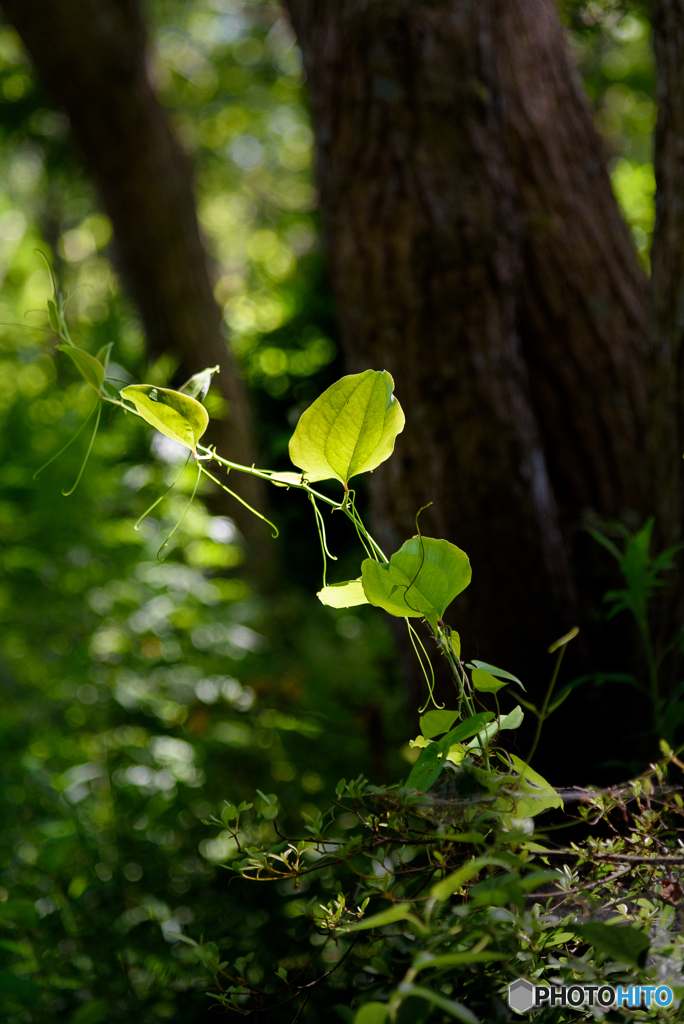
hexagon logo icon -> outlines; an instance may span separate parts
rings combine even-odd
[[[519,1013],[525,1013],[534,1007],[534,992],[533,985],[524,979],[518,979],[509,985],[508,998],[509,1007]]]

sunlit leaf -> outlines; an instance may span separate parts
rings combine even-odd
[[[348,927],[346,930],[350,932],[372,929],[405,920],[411,916],[410,906],[406,903],[399,903],[386,910],[365,919]]]
[[[431,887],[430,894],[432,898],[443,901],[462,888],[465,883],[478,874],[486,866],[497,866],[510,868],[510,864],[500,858],[492,857],[479,857],[473,859]]]
[[[509,755],[514,768],[521,777],[521,790],[523,795],[516,801],[515,813],[517,818],[526,817],[534,817],[546,809],[555,808],[563,809],[563,800],[548,782],[525,762],[514,754]]]
[[[427,792],[437,780],[444,766],[447,754],[452,746],[466,739],[479,733],[494,717],[493,712],[481,712],[465,720],[449,732],[439,742],[432,742],[422,750],[408,777],[407,786],[414,788],[422,792]]]
[[[205,408],[193,398],[173,390],[155,387],[151,385],[129,385],[121,391],[121,397],[134,404],[140,416],[163,434],[189,448],[194,452],[197,444],[207,428],[209,417]]]
[[[93,387],[96,392],[100,393],[105,377],[105,371],[103,365],[96,359],[88,353],[74,345],[58,345],[58,349],[68,355],[72,360],[81,375],[88,384]]]
[[[453,744],[449,749],[445,759],[458,766],[465,758],[467,750],[462,744]]]
[[[220,372],[220,367],[218,365],[206,369],[195,374],[185,382],[178,391],[201,402],[206,395],[210,387],[213,375]]]
[[[499,668],[488,663],[479,660],[473,659],[472,664],[468,664],[468,668],[482,669],[499,679],[509,680],[516,683],[524,690],[526,690],[519,678],[507,671]]]
[[[361,373],[343,377],[324,392],[301,416],[289,446],[290,458],[295,465],[302,469],[309,481],[336,479],[346,485],[353,476],[375,469],[392,454],[396,437],[404,427],[404,415],[399,403],[393,395],[394,381],[387,371],[368,370]]]
[[[474,688],[482,692],[487,692],[496,693],[508,684],[504,681],[496,679],[492,674],[483,669],[475,668],[471,674]]]
[[[391,556],[389,563],[379,563],[367,558],[362,564],[363,588],[369,603],[383,608],[392,615],[404,617],[425,617],[435,629],[448,606],[470,583],[472,573],[467,555],[460,549],[446,540],[415,536],[403,544],[399,551]]]
[[[520,706],[518,704],[510,713],[502,717],[499,721],[499,730],[515,730],[521,725],[524,719],[524,714]]]
[[[458,716],[458,711],[440,710],[432,710],[420,717],[420,725],[421,731],[424,737],[431,739],[449,730]]]
[[[61,329],[60,317],[55,303],[53,299],[48,299],[47,303],[49,322],[52,329],[58,334]]]
[[[320,601],[325,605],[336,608],[347,608],[368,603],[367,599],[363,590],[361,579],[329,585],[323,588],[317,595]]]

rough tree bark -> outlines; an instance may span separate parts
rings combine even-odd
[[[52,97],[68,114],[73,133],[113,225],[116,253],[122,274],[140,311],[151,357],[170,350],[181,359],[181,371],[189,375],[215,363],[222,368],[215,382],[229,403],[227,419],[212,422],[211,440],[232,458],[250,464],[255,460],[246,394],[223,334],[221,312],[213,296],[211,278],[197,220],[191,170],[151,84],[146,61],[147,40],[145,23],[137,0],[2,0],[2,12],[20,35],[39,75]],[[235,488],[249,501],[262,501],[257,478],[243,477]],[[258,522],[233,501],[229,511],[247,531]]]
[[[657,474],[665,503],[678,510],[682,488],[671,454],[645,442],[650,425],[647,372],[657,361],[648,328],[648,285],[611,189],[603,146],[551,0],[286,0],[306,65],[317,144],[317,170],[332,279],[350,368],[385,367],[393,373],[408,422],[394,458],[372,478],[375,520],[390,551],[413,532],[416,509],[434,501],[421,520],[423,532],[446,536],[470,553],[474,580],[455,611],[468,652],[527,671],[552,638],[577,621],[577,589],[591,588],[590,572],[575,572],[578,527],[587,511],[636,523],[653,509],[651,479]],[[669,538],[679,536],[682,516],[669,515]],[[670,293],[657,300],[674,311]],[[673,172],[681,175],[681,152]]]

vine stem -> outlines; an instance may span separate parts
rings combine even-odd
[[[224,458],[217,453],[215,449],[197,443],[196,449],[203,461],[215,461],[226,468],[251,475],[280,486],[297,489],[326,504],[334,511],[342,510],[369,543],[381,561],[386,563],[389,561],[379,545],[368,531],[355,508],[349,509],[349,501],[338,502],[313,488],[304,478],[303,473],[301,481],[288,481],[284,483],[277,478],[281,475],[278,471],[260,469],[255,466],[246,466]],[[102,394],[103,400],[146,422],[134,407],[127,405],[122,399],[114,399]],[[227,490],[216,478],[207,473],[220,486]]]
[[[547,716],[547,711],[556,682],[567,645],[565,643],[560,648],[549,686],[541,709],[538,715],[537,725],[532,746],[527,756],[526,760],[528,765],[537,748],[541,735],[542,728]]]
[[[389,560],[380,546],[368,531],[356,507],[354,493],[346,485],[343,500],[338,502],[312,487],[302,474],[300,479],[282,481],[282,474],[277,471],[242,465],[220,456],[215,448],[197,444],[195,455],[202,463],[215,461],[226,469],[250,475],[274,484],[303,491],[313,504],[325,564],[327,549],[322,515],[316,504],[317,500],[330,507],[331,511],[342,511],[353,525],[368,556],[387,564]],[[445,655],[459,692],[459,713],[464,702],[469,715],[476,714],[467,676],[459,659],[455,659],[446,633],[438,627],[434,637]],[[205,469],[202,464],[201,471],[208,477],[265,521],[270,522],[249,506],[236,494]],[[138,411],[120,399],[113,399],[103,395],[104,400],[143,420]],[[415,650],[428,683],[428,702],[435,699],[419,653]],[[552,691],[551,687],[545,705],[546,709]],[[423,653],[427,654],[421,643]],[[415,649],[415,640],[411,637]]]

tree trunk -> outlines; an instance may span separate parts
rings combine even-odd
[[[211,439],[224,455],[250,465],[255,460],[246,393],[223,334],[221,312],[213,296],[211,279],[197,221],[191,170],[151,84],[146,63],[147,33],[138,0],[4,0],[1,9],[22,38],[38,73],[52,97],[67,111],[74,135],[113,225],[116,256],[143,320],[149,352],[153,358],[170,349],[181,359],[181,370],[187,375],[217,363],[222,369],[215,381],[228,403],[228,419],[211,423]],[[257,478],[243,477],[236,487],[247,500],[262,502]],[[229,511],[245,530],[258,522],[231,499]]]
[[[421,518],[422,532],[446,537],[469,552],[474,581],[450,613],[468,653],[535,676],[547,644],[578,620],[577,593],[592,588],[589,569],[576,573],[578,528],[586,511],[637,523],[651,509],[646,438],[648,414],[646,369],[654,356],[647,329],[648,284],[612,192],[605,154],[551,0],[286,0],[306,64],[317,143],[317,170],[332,278],[350,370],[388,368],[408,419],[394,456],[372,479],[375,522],[389,551],[414,532],[416,510],[433,501]]]

